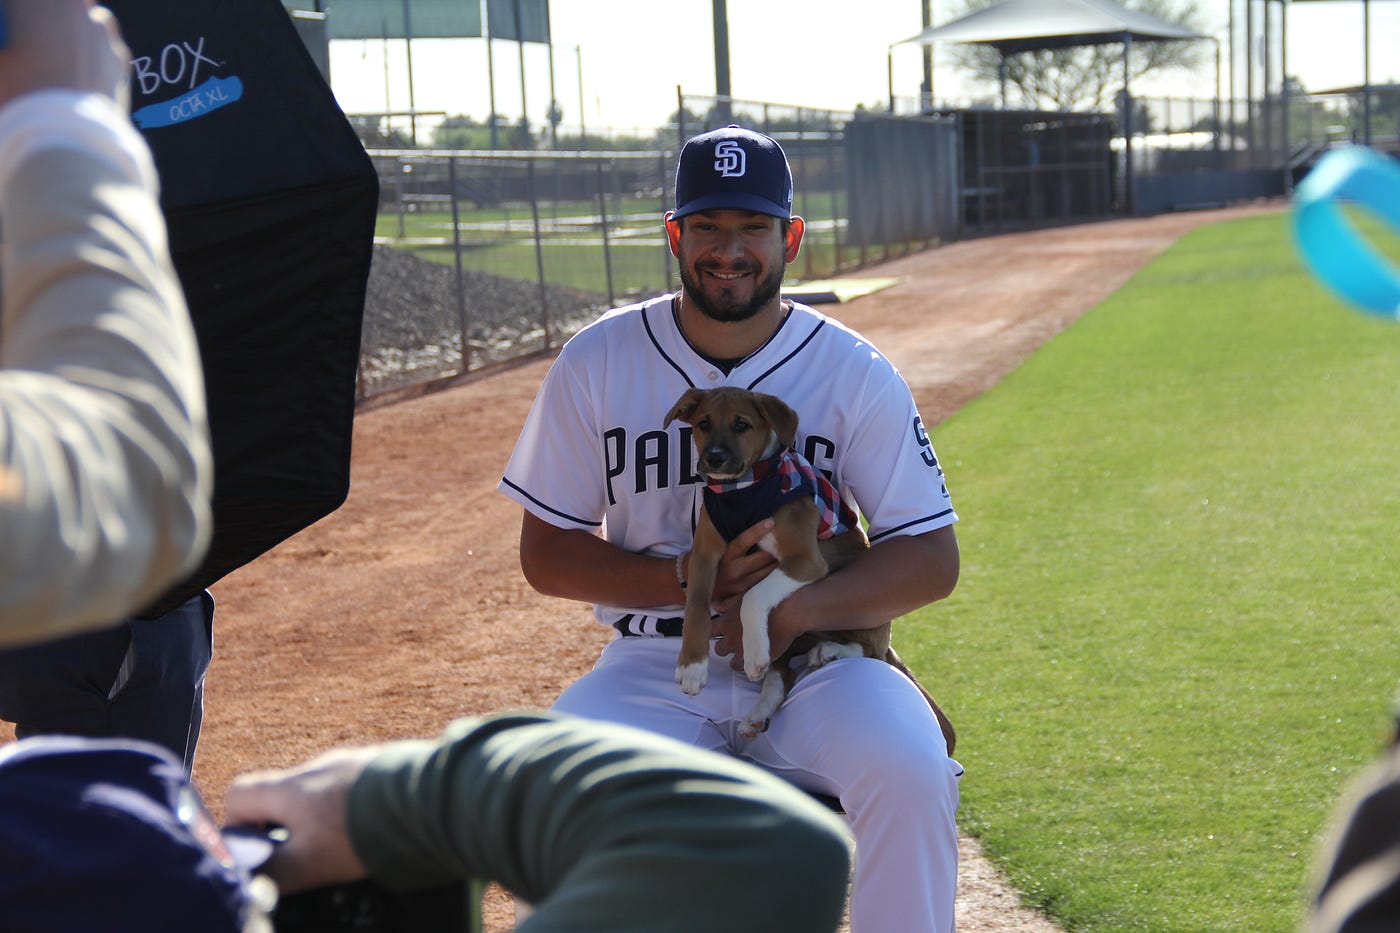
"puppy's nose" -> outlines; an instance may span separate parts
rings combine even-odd
[[[705,450],[703,457],[704,466],[711,470],[717,470],[725,466],[729,458],[728,453],[722,448],[716,447],[710,447]]]

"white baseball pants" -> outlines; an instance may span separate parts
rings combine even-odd
[[[680,639],[658,637],[619,637],[605,647],[594,669],[567,688],[553,706],[556,711],[641,727],[697,746],[743,758],[807,790],[835,796],[841,801],[856,841],[856,863],[851,896],[851,933],[953,933],[958,854],[955,817],[962,767],[948,755],[937,721],[921,693],[903,674],[881,661],[863,658],[839,660],[801,677],[766,731],[750,742],[738,737],[738,728],[756,699],[759,685],[728,669],[728,660],[712,654],[708,685],[695,697],[685,695],[673,680]]]

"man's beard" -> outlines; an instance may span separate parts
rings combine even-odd
[[[726,323],[738,323],[751,319],[768,303],[779,294],[784,270],[780,264],[765,277],[756,281],[751,298],[746,303],[721,296],[718,300],[710,300],[701,288],[695,272],[683,264],[679,273],[687,302],[692,304],[704,315],[714,321]]]

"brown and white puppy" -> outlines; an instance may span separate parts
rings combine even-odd
[[[697,695],[707,682],[711,627],[711,598],[719,562],[727,543],[709,512],[725,505],[712,497],[736,495],[717,489],[747,476],[755,467],[795,444],[798,416],[779,398],[734,387],[689,389],[667,413],[665,424],[680,420],[691,426],[700,472],[708,479],[707,505],[698,518],[689,563],[686,608],[676,680],[686,694]],[[768,612],[794,591],[849,563],[870,545],[853,512],[840,532],[819,540],[824,515],[813,494],[787,500],[771,513],[775,528],[758,543],[779,561],[773,571],[745,594],[740,606],[746,674],[753,680],[764,679],[759,699],[740,731],[748,739],[767,729],[768,722],[791,688],[794,675],[788,660],[805,651],[811,669],[840,658],[864,656],[886,660],[914,679],[890,646],[890,623],[864,630],[811,633],[800,637],[780,658],[770,659]],[[952,752],[952,729],[931,697],[924,691],[940,722]],[[746,528],[766,516],[740,513]],[[743,528],[733,528],[730,539]],[[816,472],[798,458],[807,471]]]

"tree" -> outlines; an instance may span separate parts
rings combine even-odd
[[[389,125],[386,117],[358,115],[350,118],[351,124],[362,144],[368,149],[403,149],[414,148],[408,134]]]
[[[489,149],[491,137],[490,126],[478,122],[466,115],[447,116],[434,130],[432,138],[432,147],[439,149]]]
[[[1011,54],[1005,57],[1007,87],[1015,92],[1026,109],[1066,111],[1077,110],[1105,111],[1113,108],[1116,94],[1122,90],[1123,46],[1117,43]],[[1133,82],[1148,74],[1171,68],[1190,69],[1200,67],[1205,52],[1200,43],[1187,41],[1146,41],[1134,43],[1129,61],[1129,76]],[[1149,14],[1195,32],[1202,32],[1200,0],[1122,0],[1123,7]],[[951,45],[950,59],[977,80],[1000,83],[1002,56],[990,47],[968,44]],[[995,0],[965,0],[960,16],[989,5]]]
[[[527,117],[522,115],[517,122],[511,125],[507,138],[507,147],[518,150],[529,150],[535,148],[536,141]]]
[[[715,112],[713,107],[703,115],[698,114],[688,106],[671,113],[666,122],[657,132],[657,136],[663,148],[674,142],[676,132],[675,127],[680,126],[684,128],[687,136],[702,132],[711,127]]]

